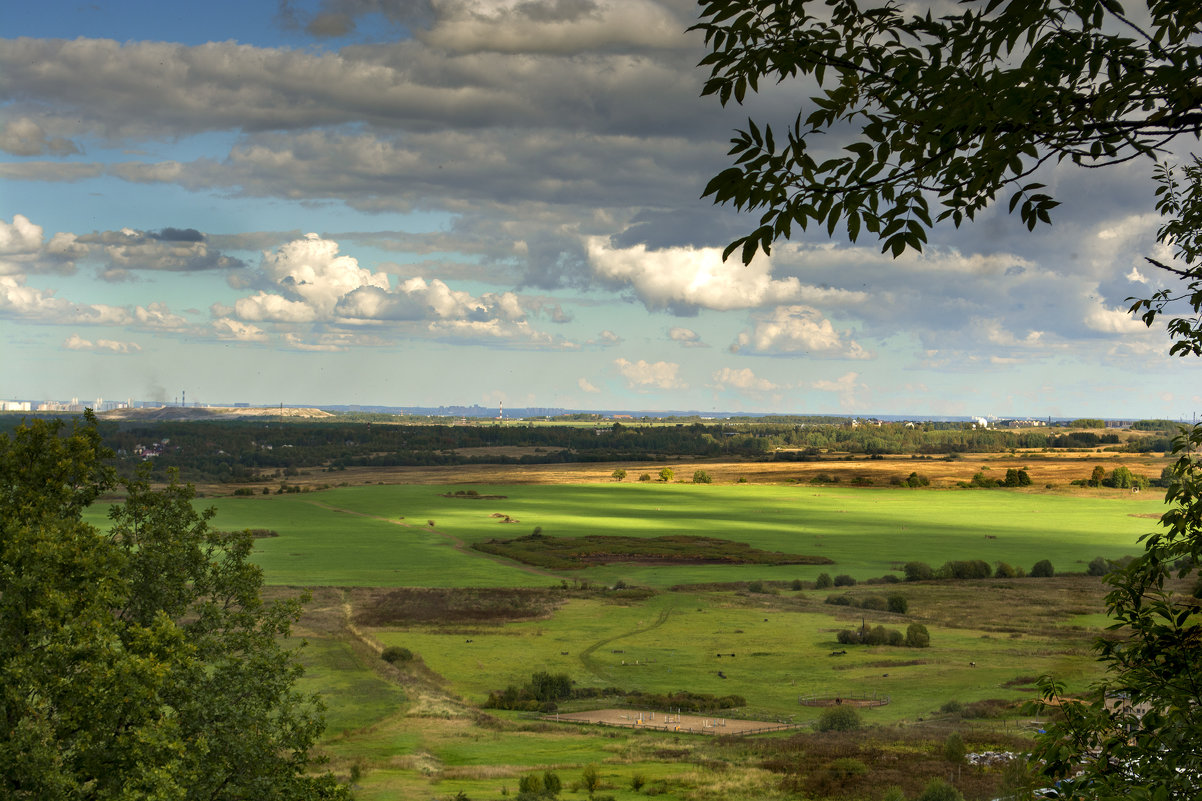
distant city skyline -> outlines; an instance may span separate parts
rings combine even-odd
[[[996,415],[987,413],[967,415],[910,415],[879,411],[872,413],[747,411],[725,410],[707,412],[695,409],[664,409],[532,407],[511,407],[506,415],[502,406],[488,407],[477,404],[443,404],[436,406],[369,404],[328,404],[286,401],[275,404],[257,404],[244,401],[185,401],[183,393],[169,401],[128,399],[123,400],[99,398],[88,400],[75,396],[68,400],[58,399],[29,400],[0,398],[0,412],[57,412],[77,414],[89,408],[97,412],[125,409],[187,408],[200,409],[315,409],[348,413],[358,412],[456,417],[466,416],[478,419],[501,419],[510,420],[572,414],[596,414],[610,419],[648,417],[693,416],[704,418],[728,418],[768,416],[831,417],[877,419],[889,422],[912,421],[979,421],[991,423],[1002,421],[1025,421],[1037,426],[1052,423],[1091,418],[1131,422],[1146,418],[1128,415]],[[1179,416],[1156,418],[1184,422],[1197,422],[1197,412]]]
[[[926,252],[890,259],[875,242],[811,230],[747,266],[721,259],[722,248],[757,221],[699,199],[709,178],[725,166],[729,136],[747,118],[793,120],[806,86],[767,87],[741,109],[698,97],[704,78],[693,0],[630,0],[355,4],[332,0],[185,3],[45,0],[5,9],[0,65],[0,393],[16,399],[147,398],[231,399],[268,406],[290,398],[313,404],[648,409],[861,415],[887,410],[908,416],[1108,416],[1187,418],[1202,407],[1202,366],[1197,359],[1170,359],[1163,328],[1148,329],[1126,312],[1131,300],[1173,285],[1144,259],[1169,257],[1157,243],[1151,164],[1140,160],[1099,171],[1052,165],[1039,177],[1061,202],[1050,225],[1029,232],[1002,200],[965,227],[937,226]]]

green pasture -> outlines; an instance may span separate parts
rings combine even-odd
[[[417,486],[366,486],[290,495],[202,500],[218,509],[215,525],[222,528],[270,528],[281,535],[256,542],[255,557],[271,584],[361,586],[545,586],[559,577],[609,583],[619,580],[660,588],[677,584],[750,580],[813,580],[820,572],[845,573],[860,579],[887,574],[911,559],[937,565],[952,559],[1003,561],[1029,569],[1038,559],[1050,559],[1059,572],[1081,572],[1096,555],[1114,558],[1138,551],[1137,539],[1155,524],[1144,516],[1162,512],[1164,502],[1150,493],[1138,497],[1115,491],[1069,496],[1006,490],[886,490],[776,486],[613,483],[588,485],[472,485],[481,495],[504,495],[503,499],[455,499],[443,495],[461,487]],[[459,546],[490,538],[510,538],[530,533],[537,527],[549,535],[619,534],[629,536],[693,534],[737,540],[765,550],[827,556],[837,563],[829,566],[645,566],[618,564],[545,575]],[[493,514],[508,515],[515,523],[504,523]]]
[[[527,683],[532,672],[568,673],[579,685],[665,693],[683,689],[716,695],[739,694],[748,701],[739,717],[806,722],[815,720],[820,710],[799,706],[798,697],[816,695],[890,695],[890,705],[863,711],[869,722],[893,722],[929,716],[950,699],[965,703],[985,699],[1022,700],[1032,698],[1032,691],[1002,686],[1024,676],[1052,674],[1079,690],[1094,673],[1087,637],[1065,625],[1057,636],[1018,632],[1009,634],[928,624],[933,647],[924,649],[838,645],[834,634],[841,628],[859,628],[862,614],[809,600],[796,611],[744,607],[726,603],[722,597],[668,593],[628,607],[590,599],[569,601],[550,618],[483,629],[427,628],[373,631],[384,644],[408,646],[470,702],[484,703],[489,691]],[[866,623],[904,630],[917,617],[865,612]]]
[[[377,675],[354,652],[348,643],[330,637],[309,637],[295,653],[306,671],[296,688],[304,694],[321,694],[327,707],[325,714],[327,738],[355,731],[375,723],[385,716],[397,714],[407,706],[405,693],[401,689]]]

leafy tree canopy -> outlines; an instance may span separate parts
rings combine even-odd
[[[864,4],[849,0],[702,0],[701,20],[694,28],[703,32],[710,51],[700,64],[711,71],[702,94],[740,103],[763,82],[813,81],[818,91],[785,130],[752,121],[731,140],[735,165],[716,176],[704,191],[716,201],[761,214],[759,228],[728,246],[747,262],[778,239],[814,223],[832,233],[842,225],[853,242],[864,230],[881,240],[884,251],[921,250],[932,224],[949,217],[958,226],[1005,194],[1029,228],[1048,221],[1057,202],[1032,176],[1044,163],[1065,161],[1096,168],[1156,153],[1177,136],[1202,132],[1202,87],[1196,80],[1202,61],[1202,5],[1171,0],[1148,0],[1129,11],[1117,0],[967,0],[948,15],[912,14],[903,3]],[[859,134],[842,149],[830,150],[823,133]]]
[[[293,689],[301,670],[281,643],[298,611],[296,604],[264,605],[260,599],[261,573],[248,561],[252,536],[209,529],[210,514],[194,511],[192,489],[174,482],[164,490],[152,492],[143,476],[126,484],[127,500],[111,510],[112,529],[104,533],[82,521],[81,512],[116,484],[91,414],[84,424],[67,430],[61,421],[32,423],[0,439],[0,797],[20,799],[254,799],[300,801],[349,798],[349,791],[330,776],[310,774],[309,750],[323,729],[319,704]]]

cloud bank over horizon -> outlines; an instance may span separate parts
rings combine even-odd
[[[748,115],[790,120],[799,95],[773,86],[734,110],[701,98],[700,38],[689,32],[695,5],[678,0],[533,0],[517,4],[472,0],[371,4],[282,2],[264,24],[225,14],[228,31],[207,40],[179,40],[179,20],[147,14],[134,37],[120,35],[120,2],[58,13],[24,10],[0,42],[0,176],[8,187],[0,207],[0,312],[15,397],[137,394],[138,387],[195,383],[209,396],[231,399],[430,405],[502,400],[539,406],[913,413],[1183,415],[1202,403],[1197,393],[1152,391],[1197,373],[1195,364],[1168,359],[1166,337],[1127,315],[1128,301],[1172,284],[1143,259],[1167,255],[1156,244],[1148,164],[1136,162],[1100,172],[1058,167],[1049,176],[1061,201],[1053,226],[1031,232],[998,207],[961,228],[937,227],[926,252],[892,259],[871,242],[810,231],[745,265],[720,253],[756,220],[698,199],[708,178],[726,165],[727,139]],[[50,361],[63,366],[52,378],[41,367]]]

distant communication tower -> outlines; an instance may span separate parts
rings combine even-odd
[[[181,406],[186,408],[186,390],[181,391]]]
[[[503,405],[503,401],[499,401],[499,408],[498,421],[504,421]]]

